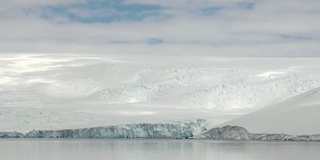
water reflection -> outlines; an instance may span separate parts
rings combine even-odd
[[[30,139],[24,140],[10,139],[8,140],[0,140],[0,150],[1,160],[36,160],[40,159],[53,160],[122,160],[124,159],[137,160],[210,160],[214,159],[217,160],[221,159],[226,160],[237,160],[241,159],[252,160],[260,159],[264,160],[275,159],[316,159],[320,159],[320,154],[317,153],[320,149],[320,143],[272,142],[230,142],[203,140],[168,140],[158,139],[154,140],[138,139],[133,140],[113,139],[87,139],[81,140],[77,139],[73,140],[56,140]]]

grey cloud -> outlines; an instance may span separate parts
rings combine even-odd
[[[64,20],[64,17],[57,17],[58,20],[49,20],[43,19],[36,14],[29,15],[17,14],[11,18],[0,18],[0,22],[2,27],[0,41],[0,52],[71,52],[76,53],[80,52],[99,53],[137,53],[160,54],[189,54],[193,55],[206,54],[221,56],[277,56],[284,57],[305,56],[309,57],[314,56],[320,56],[320,46],[318,45],[320,40],[320,14],[318,14],[318,8],[320,8],[320,2],[313,0],[306,2],[301,0],[283,1],[272,1],[263,0],[259,1],[243,1],[246,2],[254,2],[254,7],[249,9],[241,8],[229,8],[220,10],[215,14],[203,16],[198,14],[193,14],[193,9],[180,11],[177,9],[183,4],[187,5],[185,1],[164,1],[161,6],[172,6],[163,10],[163,15],[173,15],[169,18],[157,17],[135,22],[119,22],[106,24],[102,23],[86,24]],[[192,2],[199,8],[216,4],[222,5],[230,5],[237,2],[232,0],[223,2],[219,1],[203,1]],[[156,4],[160,5],[158,1],[132,0],[127,0],[126,3],[143,3]],[[161,40],[161,45],[155,45],[149,42],[156,38]],[[116,42],[127,42],[125,43],[114,43]]]

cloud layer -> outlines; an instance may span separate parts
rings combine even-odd
[[[283,57],[302,56],[320,56],[320,40],[320,1],[316,0],[285,0],[281,1],[271,0],[201,0],[197,1],[185,0],[170,1],[166,0],[159,1],[141,0],[95,0],[91,1],[85,0],[50,0],[46,1],[34,0],[27,0],[22,2],[15,0],[5,0],[0,7],[0,22],[1,26],[0,35],[0,52],[50,52],[63,53],[67,52],[78,53],[120,53],[135,54],[139,53],[154,54],[188,54],[195,55],[202,54],[222,56],[279,56]]]

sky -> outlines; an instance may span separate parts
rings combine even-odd
[[[45,0],[0,0],[0,53],[101,53],[124,54],[176,54],[230,56],[247,56],[308,57],[320,57],[320,0],[314,0]]]

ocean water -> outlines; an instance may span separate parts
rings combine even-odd
[[[300,160],[304,159],[309,160],[320,160],[320,143],[316,142],[239,142],[223,141],[201,140],[178,140],[156,139],[51,139],[0,139],[0,160],[243,160]]]

